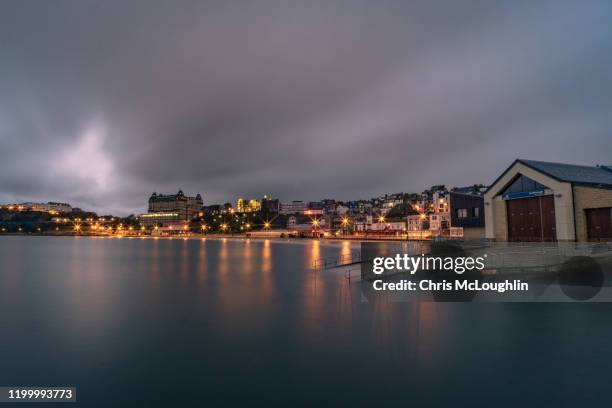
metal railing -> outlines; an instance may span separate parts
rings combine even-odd
[[[327,269],[350,265],[358,263],[361,261],[361,252],[350,252],[352,253],[340,255],[339,257],[330,257],[318,259],[314,260],[312,264],[312,269],[318,270],[321,269]]]

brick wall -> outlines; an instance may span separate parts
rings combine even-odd
[[[574,186],[574,198],[575,216],[577,240],[580,241],[587,241],[586,209],[612,207],[612,190],[608,189],[601,189],[579,186]]]
[[[506,202],[498,198],[491,201],[491,203],[493,206],[495,241],[508,241],[507,224],[507,213]]]
[[[463,239],[468,240],[479,240],[485,238],[485,228],[483,227],[479,227],[477,228],[464,228],[463,230],[464,236],[463,234]]]

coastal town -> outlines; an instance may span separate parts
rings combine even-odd
[[[395,193],[369,199],[342,201],[328,198],[317,201],[286,201],[266,195],[260,198],[238,198],[232,203],[206,205],[200,192],[190,196],[181,190],[173,194],[153,192],[146,203],[146,212],[125,217],[101,215],[60,202],[34,202],[8,203],[0,206],[0,234],[16,234],[161,237],[210,235],[251,237],[408,240],[453,239],[490,239],[500,241],[595,241],[612,239],[612,166],[585,166],[516,159],[491,185],[476,184],[460,187],[434,186],[419,193]]]

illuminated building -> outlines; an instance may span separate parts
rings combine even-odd
[[[424,214],[413,214],[407,216],[407,227],[408,231],[421,231],[425,229],[424,224],[425,220],[427,220],[427,216]]]
[[[11,206],[23,211],[24,210],[32,211],[37,212],[54,212],[58,213],[62,212],[71,212],[73,209],[70,204],[65,203],[53,202],[41,203],[29,202],[25,202],[27,203],[18,204]]]
[[[155,226],[181,225],[186,221],[183,219],[181,219],[179,213],[173,212],[156,212],[152,213],[147,213],[141,214],[137,217],[141,226],[150,227]]]
[[[181,230],[188,226],[189,221],[203,211],[203,201],[201,195],[197,194],[194,198],[185,195],[181,189],[176,195],[166,195],[153,193],[149,199],[148,204],[148,212],[137,216],[141,226],[167,228],[171,230]]]
[[[181,189],[176,195],[166,195],[153,193],[149,199],[148,204],[148,213],[174,213],[178,214],[178,219],[183,220],[189,220],[195,217],[203,208],[203,201],[201,195],[198,194],[194,197],[186,196]]]
[[[236,212],[242,213],[249,212],[256,212],[261,210],[261,203],[259,200],[253,199],[248,200],[248,201],[242,198],[238,198],[236,202]]]

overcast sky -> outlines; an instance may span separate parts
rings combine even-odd
[[[583,164],[612,163],[612,1],[385,1],[243,1],[132,0],[2,1],[0,18],[0,202],[64,200],[87,209],[125,214],[143,211],[151,192],[202,192],[206,204],[268,194],[286,200],[348,199],[367,198],[387,192],[418,192],[433,184],[462,185],[492,182],[516,157]]]

